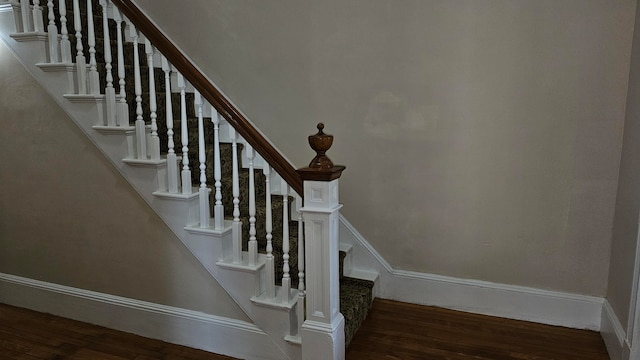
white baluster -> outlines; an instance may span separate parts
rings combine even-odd
[[[67,23],[66,10],[66,4],[65,0],[59,0],[59,8],[61,28],[60,50],[61,60],[62,63],[72,63],[71,50],[71,45],[69,40]]]
[[[171,96],[171,86],[170,75],[171,67],[166,58],[162,55],[162,68],[165,75],[165,97],[166,119],[168,142],[167,165],[169,193],[177,194],[179,190],[178,179],[177,156],[174,149],[175,145],[174,143],[173,118],[173,114]]]
[[[53,0],[47,0],[48,14],[48,20],[49,20],[47,29],[49,46],[49,59],[50,63],[55,63],[59,62],[58,49],[58,31],[57,27],[55,23],[54,4]]]
[[[242,224],[239,218],[240,214],[239,205],[239,175],[238,168],[237,145],[237,135],[234,129],[231,126],[230,131],[230,136],[232,140],[232,184],[233,206],[234,204],[233,215],[232,233],[233,243],[233,263],[240,263],[242,256]]]
[[[212,122],[214,126],[214,166],[215,194],[214,217],[214,229],[219,230],[223,229],[224,219],[224,208],[222,203],[221,180],[221,162],[220,157],[219,134],[220,115],[217,112],[213,106],[211,106],[211,110]]]
[[[305,255],[304,234],[303,215],[302,211],[298,210],[298,258],[297,262],[298,266],[298,299],[297,308],[298,334],[300,333],[301,327],[305,319],[305,299],[306,295],[305,288]],[[298,195],[296,195],[296,203],[298,204],[297,208],[300,209],[302,206],[302,198]]]
[[[86,62],[85,57],[83,53],[82,36],[82,30],[80,13],[79,0],[73,0],[74,18],[74,25],[76,41],[76,66],[78,87],[77,89],[79,94],[87,94],[87,83]]]
[[[125,79],[125,73],[124,54],[122,32],[122,17],[119,11],[116,7],[113,7],[114,19],[116,21],[117,37],[117,62],[119,82],[120,91],[117,97],[116,115],[118,126],[127,127],[130,125],[129,110],[126,98]]]
[[[266,214],[266,219],[265,223],[266,233],[266,249],[267,253],[266,258],[266,291],[268,299],[273,299],[275,296],[275,265],[273,253],[272,237],[272,216],[271,195],[270,174],[271,168],[267,165],[263,170],[266,180],[265,186],[266,188],[266,208],[265,206]]]
[[[139,35],[137,30],[133,24],[129,23],[130,35],[133,41],[134,59],[134,86],[136,106],[136,119],[135,123],[136,135],[136,143],[137,159],[147,159],[146,136],[146,126],[143,118],[141,77],[140,73],[139,44]]]
[[[210,220],[209,195],[209,190],[206,185],[206,160],[205,143],[203,117],[203,101],[200,93],[195,89],[195,103],[198,120],[198,135],[200,180],[199,196],[200,208],[200,228],[208,228]]]
[[[186,83],[184,77],[178,71],[177,82],[180,90],[181,110],[181,131],[182,153],[183,153],[182,160],[183,165],[181,173],[182,187],[182,194],[192,194],[191,176],[191,172],[189,168],[188,149],[188,133],[186,107]]]
[[[95,53],[96,53],[95,46],[96,42],[95,37],[95,30],[93,18],[92,0],[87,0],[87,30],[90,59],[89,64],[89,90],[90,94],[100,94],[99,83],[99,75],[97,71],[97,63]]]
[[[147,57],[149,84],[149,104],[151,123],[151,139],[149,153],[151,160],[160,160],[160,142],[157,131],[158,130],[157,123],[157,105],[155,83],[154,65],[153,60],[154,49],[149,40],[145,38],[145,50]]]
[[[33,0],[33,10],[32,8],[33,19],[34,31],[40,33],[44,32],[43,15],[42,8],[40,5],[40,1],[38,0]]]
[[[248,160],[249,184],[249,194],[248,192],[249,200],[249,239],[248,243],[249,265],[255,265],[257,262],[257,250],[256,229],[255,224],[256,220],[255,215],[256,215],[255,192],[254,165],[255,153],[252,147],[248,144],[246,144],[246,153]]]
[[[116,104],[115,89],[113,85],[112,60],[110,37],[108,23],[108,18],[107,14],[108,4],[107,0],[100,0],[100,4],[102,8],[103,25],[104,55],[106,75],[106,86],[105,91],[106,105],[107,125],[113,127],[117,125]]]
[[[33,19],[31,10],[30,1],[28,0],[20,0],[22,20],[23,26],[23,32],[29,32],[33,31]]]
[[[283,180],[281,182],[281,187],[283,194],[282,198],[283,204],[283,212],[282,219],[283,231],[282,235],[283,245],[282,252],[283,250],[283,273],[282,286],[281,301],[286,304],[289,300],[291,284],[289,261],[289,225],[288,202],[288,192],[289,188],[287,183]]]
[[[298,249],[298,271],[299,282],[298,286],[299,294],[304,292],[305,288],[305,284],[304,280],[305,274],[304,272],[305,268],[304,235],[304,230],[303,215],[302,211],[298,211]],[[298,208],[302,208],[302,198],[298,195],[296,195],[296,203],[299,204]]]
[[[12,9],[15,28],[16,33],[22,33],[24,32],[24,28],[23,21],[21,14],[20,1],[11,0],[9,2]]]

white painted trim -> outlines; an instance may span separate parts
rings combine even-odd
[[[8,274],[0,273],[0,302],[103,326],[152,338],[239,358],[256,359],[280,359],[286,357],[262,330],[252,323],[244,321],[207,314],[201,312],[70,287]]]
[[[39,68],[41,69],[45,72],[71,72],[75,71],[75,63],[36,63],[35,65]]]
[[[14,39],[15,41],[20,42],[25,42],[38,41],[43,42],[48,41],[48,37],[47,33],[41,32],[25,32],[21,33],[18,33],[10,34],[10,37]]]
[[[380,275],[375,291],[377,297],[425,305],[435,306],[469,312],[568,327],[595,330],[600,330],[603,298],[563,292],[545,290],[528,287],[496,283],[394,269],[362,236],[345,218],[341,216],[341,240],[353,246],[353,267],[369,271],[378,271]]]
[[[630,349],[629,345],[626,341],[626,333],[621,324],[618,318],[607,300],[605,299],[603,304],[602,317],[602,321],[600,331],[611,360],[629,360]]]
[[[380,270],[390,273],[394,270],[390,265],[357,230],[352,224],[348,222],[346,218],[340,213],[339,219],[340,223],[346,231],[340,232],[340,235],[345,235],[346,234],[350,235],[352,242],[349,242],[351,245],[355,245],[353,241],[358,245],[364,249],[375,262],[380,265],[376,268],[383,267]],[[341,243],[345,239],[341,236]]]
[[[634,350],[634,359],[640,358],[640,350],[637,344],[640,343],[640,312],[638,309],[640,306],[639,286],[640,280],[640,231],[636,238],[636,248],[631,296],[629,304],[629,309],[626,333],[627,335],[626,340],[626,344],[629,351]]]
[[[398,270],[394,270],[381,285],[381,296],[385,298],[476,313],[553,325],[592,330],[599,330],[601,320],[602,298],[526,287],[428,274]]]
[[[0,13],[4,12],[8,12],[13,10],[12,4],[8,1],[4,3],[0,3]]]
[[[64,94],[63,97],[73,103],[103,103],[104,101],[105,96],[101,94]]]
[[[121,161],[129,165],[134,166],[147,167],[151,168],[162,167],[166,167],[167,162],[166,157],[157,160],[151,159],[125,158]]]
[[[97,125],[93,125],[92,128],[98,132],[103,134],[112,135],[123,135],[135,133],[135,127],[133,126],[111,126]]]

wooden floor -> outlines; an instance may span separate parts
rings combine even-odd
[[[80,322],[6,305],[0,303],[0,360],[10,359],[39,360],[43,359],[106,360],[121,360],[125,359],[136,360],[166,359],[177,360],[228,360],[233,358],[213,354],[203,351],[167,343]]]
[[[347,360],[440,359],[486,359],[495,360],[510,359],[529,360],[552,359],[609,360],[599,333],[536,324],[377,299],[362,328],[358,331],[347,352]],[[0,304],[0,359],[17,359],[40,360],[46,359],[129,360],[170,359],[175,360],[221,360],[230,358],[75,321]]]
[[[599,333],[537,324],[526,322],[458,312],[444,309],[409,304],[377,299],[363,325],[356,334],[347,351],[347,360],[401,359],[405,360],[416,359],[484,359],[499,360],[506,359],[609,360],[604,344]]]

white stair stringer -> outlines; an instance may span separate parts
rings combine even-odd
[[[190,227],[184,229],[192,235],[186,238],[185,244],[204,266],[220,283],[254,322],[264,331],[269,334],[288,357],[292,359],[297,359],[301,357],[300,346],[289,343],[285,339],[290,333],[291,325],[295,324],[296,304],[287,307],[271,306],[265,306],[252,301],[252,297],[261,294],[264,289],[264,254],[260,254],[256,266],[248,266],[246,260],[236,265],[230,260],[226,260],[224,255],[231,252],[224,249],[231,243],[231,221],[225,221],[225,228],[220,231]],[[243,252],[244,259],[248,253]],[[273,300],[274,305],[278,300]]]
[[[247,314],[250,319],[269,337],[279,352],[274,351],[261,353],[259,358],[270,359],[301,359],[301,347],[284,340],[289,334],[292,320],[290,314],[295,314],[295,306],[291,309],[274,309],[254,304],[250,299],[255,296],[256,280],[259,284],[261,268],[254,273],[224,268],[216,265],[222,252],[222,239],[210,234],[206,235],[188,232],[184,226],[197,226],[198,197],[196,192],[190,196],[177,196],[158,190],[163,188],[163,184],[158,178],[158,166],[132,166],[123,161],[128,155],[129,148],[124,128],[122,135],[117,132],[92,128],[102,123],[104,111],[104,102],[100,101],[99,97],[65,96],[69,89],[68,66],[55,67],[43,65],[48,68],[45,72],[35,64],[42,66],[46,56],[47,40],[39,36],[30,41],[17,42],[9,35],[14,31],[13,18],[10,12],[0,12],[0,38],[14,53],[22,65],[62,108],[150,206]],[[73,102],[69,99],[90,100]]]

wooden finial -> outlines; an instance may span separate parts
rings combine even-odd
[[[317,133],[308,137],[309,144],[312,149],[316,152],[316,155],[309,165],[309,168],[329,169],[333,167],[333,163],[325,154],[328,149],[332,146],[333,140],[333,136],[323,133],[324,123],[318,123],[317,127],[318,131]]]
[[[334,164],[325,154],[331,147],[333,142],[333,135],[323,133],[324,123],[318,123],[317,126],[318,131],[316,134],[308,136],[308,141],[311,148],[316,152],[316,156],[312,160],[307,168],[299,169],[298,172],[303,178],[303,180],[322,180],[326,181],[335,179],[340,177],[341,173],[346,167]]]

